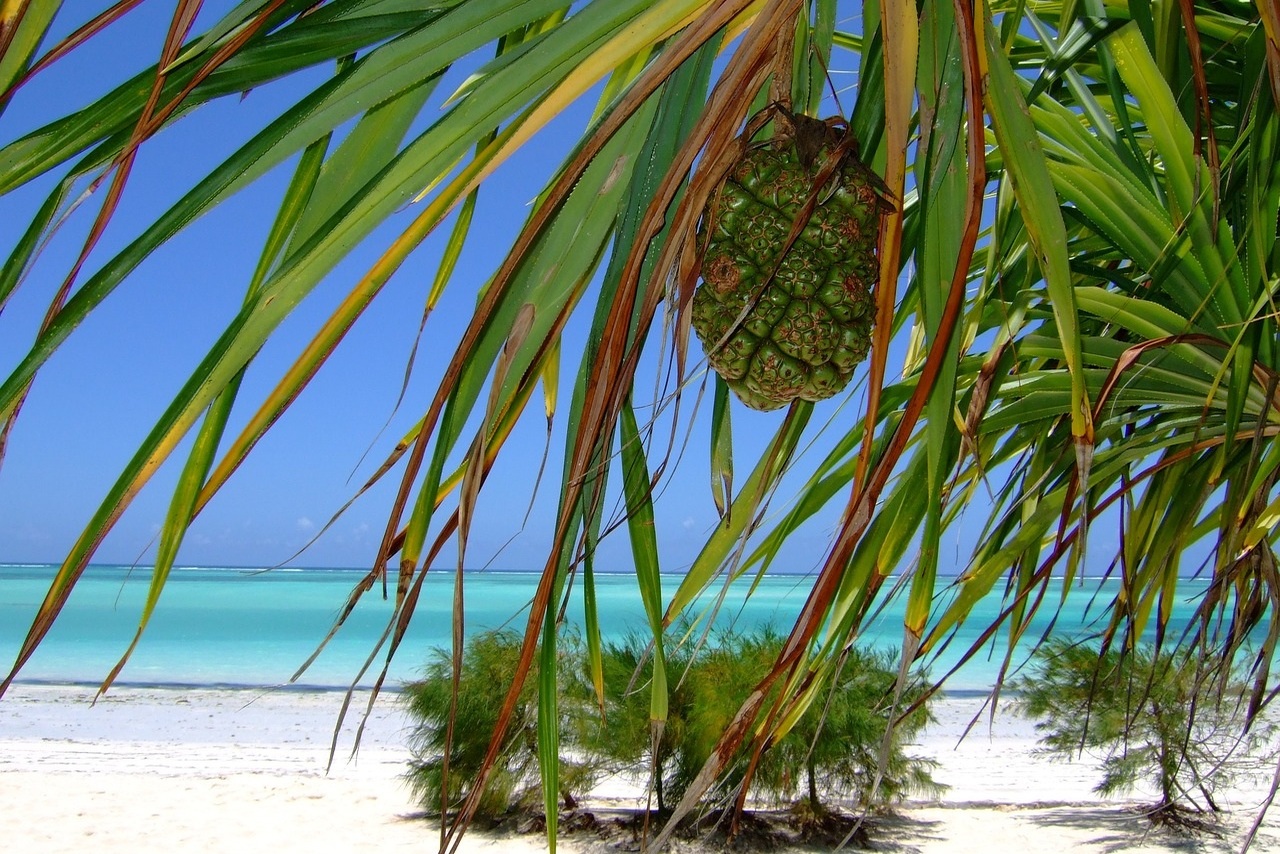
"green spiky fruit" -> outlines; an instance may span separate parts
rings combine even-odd
[[[871,288],[878,274],[876,245],[885,204],[880,179],[855,157],[852,146],[840,147],[846,129],[834,122],[825,122],[774,108],[776,131],[768,142],[750,147],[710,197],[698,226],[701,283],[692,302],[692,323],[714,368],[747,406],[761,410],[777,409],[796,399],[823,400],[842,390],[868,352],[874,311]],[[788,248],[789,235],[804,217],[795,239]],[[803,216],[812,199],[812,213]]]

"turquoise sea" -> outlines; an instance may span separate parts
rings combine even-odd
[[[117,682],[125,685],[272,686],[284,684],[324,637],[363,571],[347,569],[271,569],[191,567],[174,569],[146,634]],[[107,674],[130,642],[150,580],[150,568],[96,565],[89,568],[54,628],[20,675],[20,681],[96,684]],[[375,586],[298,685],[333,689],[351,684],[386,628],[391,606]],[[506,625],[522,631],[538,576],[533,572],[491,571],[465,573],[466,631],[470,633]],[[746,583],[733,585],[719,612],[719,622],[746,628],[768,623],[789,627],[813,584],[810,576],[778,574],[764,578],[748,600]],[[421,601],[406,640],[392,664],[388,687],[413,677],[434,648],[449,645],[453,576],[441,571],[428,576]],[[52,565],[0,565],[0,661],[7,671],[54,574]],[[643,630],[645,624],[634,575],[596,573],[596,587],[602,631],[608,639]],[[1077,635],[1100,617],[1100,603],[1111,600],[1118,582],[1090,580],[1072,594],[1052,630]],[[995,650],[969,661],[947,684],[950,691],[983,691],[993,683],[1005,645],[1001,637]],[[931,671],[940,676],[1001,607],[1000,590],[980,602],[969,625]],[[865,630],[863,642],[896,648],[901,643],[904,596],[890,603]],[[1174,619],[1177,629],[1186,624],[1204,582],[1183,580]],[[570,623],[581,618],[581,599],[576,597],[565,612]],[[371,684],[385,657],[380,653],[362,684]],[[1050,606],[1033,629],[1037,635],[1050,626]],[[669,596],[681,579],[664,577],[664,593]]]

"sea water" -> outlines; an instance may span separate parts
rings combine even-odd
[[[351,569],[271,569],[188,567],[173,570],[145,633],[117,682],[123,684],[218,686],[284,686],[323,640],[365,572]],[[108,674],[133,638],[150,582],[150,568],[96,565],[88,568],[48,636],[20,672],[19,681],[97,684]],[[330,689],[372,683],[386,662],[386,647],[378,648],[393,613],[394,578],[386,601],[379,585],[368,591],[326,648],[295,684]],[[718,626],[747,630],[768,624],[785,631],[793,623],[812,587],[813,576],[767,575],[751,590],[750,578],[730,586],[715,612]],[[491,571],[463,573],[465,634],[503,627],[524,631],[538,576],[535,572]],[[390,663],[387,685],[393,688],[417,675],[428,658],[450,644],[455,578],[450,572],[432,572],[426,577],[420,602],[403,643]],[[9,669],[56,570],[50,565],[0,565],[0,666]],[[597,572],[594,578],[601,632],[607,641],[645,632],[647,626],[634,574]],[[1051,626],[1055,633],[1074,635],[1096,630],[1105,618],[1101,605],[1115,598],[1117,580],[1086,580],[1068,599]],[[993,685],[1007,649],[1006,636],[999,634],[947,681],[948,691],[985,691]],[[970,619],[930,669],[936,677],[947,671],[1004,606],[1000,586],[976,605]],[[901,646],[905,597],[897,597],[865,624],[859,643],[890,648]],[[1171,626],[1178,632],[1190,619],[1205,582],[1182,579]],[[1062,582],[1055,580],[1051,598],[1026,635],[1033,640],[1049,629]],[[566,622],[581,626],[583,609],[579,582],[565,607]],[[701,599],[696,610],[710,606],[723,590],[719,583]],[[663,578],[663,593],[669,596],[681,581],[677,575]],[[939,608],[947,602],[946,581],[939,583]]]

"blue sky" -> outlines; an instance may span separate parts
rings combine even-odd
[[[499,172],[481,194],[472,235],[453,284],[429,322],[403,406],[393,409],[446,231],[430,237],[393,279],[314,382],[193,526],[178,562],[182,564],[368,566],[380,539],[395,476],[360,500],[305,555],[292,557],[348,499],[425,407],[480,287],[495,268],[535,196],[589,118],[590,99],[572,109]],[[0,473],[0,562],[55,562],[64,556],[131,453],[237,308],[292,166],[289,162],[202,219],[146,261],[70,339],[38,376]],[[119,211],[86,268],[91,272],[235,147],[325,75],[321,70],[208,105],[145,143]],[[561,428],[588,318],[582,316],[567,332],[561,406],[546,476],[536,500],[530,493],[548,440],[540,404],[533,403],[483,494],[467,564],[519,568],[539,566],[550,538],[563,440]],[[18,93],[0,121],[0,142],[7,143],[73,106],[87,103],[158,56],[170,12],[166,4],[144,4],[102,38],[43,74]],[[267,345],[246,379],[233,431],[250,413],[330,309],[416,211],[409,208],[391,219],[310,297]],[[658,507],[660,542],[669,569],[687,565],[717,519],[709,488],[705,429],[697,427],[685,452],[681,479],[664,491]],[[47,302],[71,263],[97,208],[92,201],[69,220],[0,317],[0,363],[7,373],[30,344]],[[98,561],[148,560],[178,466],[171,461],[137,500],[98,552]],[[7,252],[53,183],[47,177],[0,199],[0,243]],[[782,417],[737,410],[734,426],[741,476]],[[797,569],[810,569],[822,559],[830,518],[796,542]],[[601,566],[626,568],[630,556],[625,536],[613,536],[604,546]],[[439,90],[441,97],[465,78],[466,69],[455,69]],[[228,4],[209,3],[197,32]],[[80,20],[59,20],[56,34],[66,33]],[[87,14],[89,3],[67,5],[73,15]],[[814,423],[833,414],[819,410]]]

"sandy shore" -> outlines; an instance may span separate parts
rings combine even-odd
[[[348,760],[358,713],[339,736],[339,758],[327,774],[325,766],[341,694],[121,688],[91,706],[91,691],[75,687],[18,685],[0,703],[0,837],[7,852],[192,851],[231,852],[433,850],[439,828],[420,817],[400,779],[406,758],[404,717],[391,697],[379,703],[369,721],[358,757]],[[949,698],[937,704],[938,720],[915,750],[942,763],[934,776],[951,787],[942,802],[912,805],[877,835],[876,850],[908,852],[1235,851],[1271,777],[1268,768],[1223,800],[1233,814],[1226,838],[1190,840],[1153,832],[1134,808],[1138,800],[1101,801],[1091,791],[1099,776],[1093,762],[1051,763],[1034,754],[1035,734],[1030,722],[1006,713],[958,741],[981,701]],[[470,852],[543,850],[541,838],[471,834],[463,849]],[[601,807],[632,805],[625,782],[604,780],[597,793]],[[1280,851],[1280,814],[1266,821],[1253,851]],[[581,851],[593,847],[587,840],[569,839],[560,850]]]

